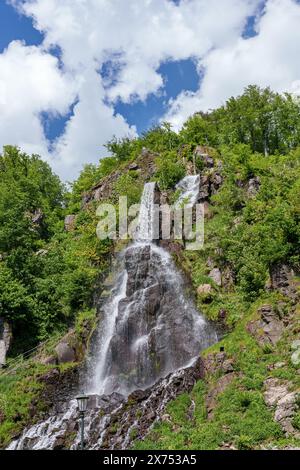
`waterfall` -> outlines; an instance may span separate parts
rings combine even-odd
[[[155,219],[154,195],[156,184],[155,182],[145,184],[141,202],[138,222],[137,231],[135,237],[137,241],[142,242],[146,242],[151,243],[154,237],[155,225],[154,227]]]
[[[199,195],[200,185],[200,175],[193,176],[187,176],[180,181],[176,186],[176,190],[180,190],[180,194],[178,199],[176,203],[176,207],[180,207],[183,204],[189,206],[194,206],[196,203]]]
[[[117,392],[127,395],[136,389],[146,389],[168,374],[184,366],[202,350],[215,342],[216,336],[211,327],[194,307],[193,303],[185,293],[184,282],[168,252],[154,243],[153,238],[155,227],[155,183],[146,183],[144,189],[141,201],[139,218],[134,243],[122,252],[122,270],[109,300],[103,309],[104,313],[99,329],[95,355],[88,372],[87,393],[106,394]],[[182,190],[182,201],[189,199],[190,204],[194,203],[199,192],[199,176],[186,178],[178,185]]]
[[[168,402],[176,397],[179,393],[190,392],[195,382],[201,378],[201,360],[196,361],[200,351],[206,348],[217,340],[214,330],[197,310],[185,291],[185,283],[168,252],[153,242],[153,236],[155,228],[155,199],[156,187],[155,183],[147,183],[144,188],[137,229],[134,242],[121,253],[120,270],[110,297],[102,309],[94,352],[87,368],[86,393],[100,395],[97,406],[89,408],[86,414],[86,433],[90,449],[100,449],[106,446],[110,448],[127,448],[132,441],[133,430],[140,433],[141,438],[145,437],[148,430],[163,413]],[[65,402],[60,412],[53,412],[47,419],[24,430],[20,437],[11,443],[7,449],[57,449],[67,447],[73,449],[77,448],[80,439],[77,431],[78,416],[76,402],[73,398],[70,402]],[[199,179],[195,177],[187,177],[179,183],[178,188],[182,190],[181,202],[196,203],[199,191]],[[116,418],[120,428],[116,434],[110,432],[110,424],[114,425]],[[130,401],[135,404],[129,407],[126,398],[131,392]],[[140,397],[134,402],[135,393]]]

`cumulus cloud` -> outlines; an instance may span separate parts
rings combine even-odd
[[[207,110],[220,105],[229,97],[241,93],[248,84],[257,84],[264,87],[268,86],[279,92],[289,91],[293,93],[298,93],[300,88],[299,74],[300,64],[299,46],[300,42],[300,6],[295,0],[269,0],[257,19],[256,24],[256,36],[246,39],[238,38],[234,45],[217,48],[210,52],[201,62],[205,72],[203,80],[198,91],[193,93],[183,91],[174,101],[170,102],[170,107],[164,119],[171,121],[175,128],[180,128],[187,117],[197,110]]]
[[[75,96],[75,89],[67,75],[61,73],[57,65],[57,59],[51,55],[44,52],[39,48],[34,46],[26,47],[21,41],[13,41],[9,46],[0,56],[0,142],[4,144],[17,142],[25,151],[40,152],[47,155],[47,144],[39,116],[42,111],[55,115],[64,115]]]
[[[0,97],[1,117],[0,144],[16,143],[28,151],[38,151],[48,159],[62,176],[68,179],[77,175],[82,163],[95,162],[106,153],[102,145],[113,135],[119,136],[136,133],[135,128],[128,125],[123,117],[114,113],[115,105],[118,100],[128,103],[146,99],[152,93],[161,93],[164,87],[163,78],[159,73],[159,66],[166,61],[193,58],[203,76],[199,90],[195,93],[183,92],[171,103],[165,117],[178,128],[189,114],[197,110],[217,106],[229,96],[238,93],[251,82],[272,86],[276,89],[299,89],[297,78],[299,63],[297,48],[299,41],[299,6],[295,0],[268,0],[263,16],[258,17],[256,38],[243,39],[242,35],[249,15],[255,15],[263,0],[183,0],[178,4],[170,0],[31,0],[10,0],[22,14],[32,17],[36,28],[44,33],[44,42],[38,47],[29,47],[21,43],[12,43],[0,57]],[[50,146],[45,136],[40,117],[41,112],[49,112],[54,115],[64,115],[73,110],[62,135]],[[53,55],[53,47],[61,51],[60,62]],[[111,70],[109,76],[102,74],[107,67]],[[12,103],[11,110],[3,101]]]

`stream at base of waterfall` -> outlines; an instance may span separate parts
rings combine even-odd
[[[155,183],[147,183],[144,187],[135,242],[122,252],[119,262],[119,273],[109,299],[103,307],[93,353],[87,363],[85,385],[85,391],[90,397],[89,409],[86,415],[86,440],[88,449],[112,448],[127,449],[134,438],[143,438],[155,421],[161,417],[168,402],[180,393],[191,390],[196,380],[201,377],[202,367],[199,352],[218,340],[214,329],[196,309],[192,301],[186,293],[186,286],[169,253],[153,241],[154,219]],[[25,430],[21,436],[10,444],[9,449],[38,449],[77,448],[79,441],[76,400],[70,400],[59,413],[50,415],[48,419]],[[199,176],[185,178],[178,186],[182,189],[181,200],[189,199],[191,204],[195,203],[199,189]],[[118,423],[118,432],[111,432],[112,423]],[[127,399],[132,403],[130,407],[126,406]]]

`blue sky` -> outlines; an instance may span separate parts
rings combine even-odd
[[[300,92],[300,0],[134,0],[112,0],[108,2],[100,0],[0,0],[0,147],[8,144],[17,145],[27,153],[38,153],[49,162],[57,173],[65,179],[75,178],[84,164],[98,162],[100,158],[108,154],[104,144],[114,136],[138,135],[163,120],[169,121],[178,131],[188,117],[198,110],[206,111],[223,103],[230,97],[240,94],[246,86],[253,83],[280,91]]]
[[[121,114],[130,125],[135,125],[139,134],[157,124],[166,111],[169,100],[177,97],[182,90],[186,90],[195,92],[199,87],[201,77],[198,75],[195,63],[191,58],[179,61],[168,61],[162,64],[158,70],[163,77],[165,86],[162,92],[157,94],[150,94],[145,101],[137,100],[136,102],[128,104],[118,100],[115,106],[115,112]],[[38,31],[34,27],[32,19],[18,13],[14,7],[9,4],[4,0],[0,0],[0,53],[14,40],[21,40],[25,41],[26,45],[40,45],[45,37]],[[52,142],[63,133],[65,125],[72,113],[72,108],[69,113],[62,117],[55,117],[43,112],[41,116],[46,137]],[[248,20],[244,33],[245,37],[250,37],[254,35],[254,21],[255,17],[251,16]],[[58,51],[52,50],[53,54],[59,56]],[[179,0],[173,0],[175,4],[180,4]]]
[[[179,93],[184,90],[196,91],[199,85],[199,77],[194,63],[192,59],[172,62],[168,61],[160,66],[159,71],[163,76],[165,85],[163,93],[156,94],[152,94],[144,101],[139,100],[132,104],[123,103],[119,100],[116,104],[115,108],[115,112],[123,115],[128,123],[136,126],[138,133],[145,131],[153,125],[157,124],[166,111],[166,105],[170,98],[176,98]],[[38,45],[42,43],[43,39],[43,35],[38,31],[34,27],[32,19],[18,13],[15,8],[5,2],[5,0],[0,0],[0,53],[8,46],[10,42],[17,39],[25,41],[26,45]],[[62,134],[66,123],[70,117],[72,110],[66,116],[54,118],[46,113],[41,114],[45,133],[50,142]],[[178,4],[179,0],[174,0],[174,3]],[[56,51],[52,51],[55,55],[59,55]]]

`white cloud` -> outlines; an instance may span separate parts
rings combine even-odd
[[[221,47],[212,51],[201,61],[201,65],[205,67],[205,73],[204,78],[198,91],[194,93],[182,92],[177,99],[170,103],[170,108],[164,119],[170,120],[176,128],[180,127],[189,115],[200,109],[204,111],[222,104],[228,97],[238,95],[248,84],[257,84],[264,87],[268,86],[279,92],[289,91],[294,92],[299,91],[300,65],[299,45],[300,41],[300,5],[293,0],[269,0],[262,15],[258,19],[256,27],[257,35],[248,39],[238,38],[234,45]]]
[[[74,177],[84,162],[95,162],[105,151],[102,146],[114,134],[118,136],[135,132],[135,128],[130,128],[122,116],[114,116],[114,106],[117,100],[128,102],[138,99],[145,100],[149,94],[163,92],[163,80],[158,71],[160,64],[167,60],[179,60],[192,57],[205,72],[201,87],[196,93],[183,93],[172,103],[166,117],[178,127],[193,111],[218,105],[230,95],[238,93],[251,82],[272,86],[277,89],[291,88],[300,89],[297,74],[299,63],[297,51],[299,43],[299,6],[292,0],[269,0],[265,15],[258,21],[258,36],[245,40],[241,38],[248,16],[253,14],[262,0],[182,0],[179,6],[168,0],[12,0],[15,6],[24,14],[33,18],[37,29],[43,31],[45,39],[40,47],[27,47],[23,44],[13,43],[0,57],[0,107],[2,98],[12,103],[11,107],[4,105],[4,113],[1,117],[0,144],[15,143],[27,150],[36,149],[49,158],[57,171],[67,179]],[[39,117],[41,110],[62,115],[69,110],[76,98],[77,103],[62,135],[48,151],[49,144],[45,137]],[[106,61],[111,61],[117,71],[114,75],[112,85],[107,89],[105,78],[100,76],[99,71]],[[62,52],[60,66],[51,53],[52,46],[59,46]]]
[[[16,143],[26,151],[37,152],[47,155],[47,145],[39,115],[43,111],[56,115],[62,115],[66,113],[70,104],[75,96],[75,88],[66,74],[62,74],[57,66],[57,59],[34,46],[26,47],[21,41],[13,41],[9,46],[0,56],[0,140],[1,144]]]

